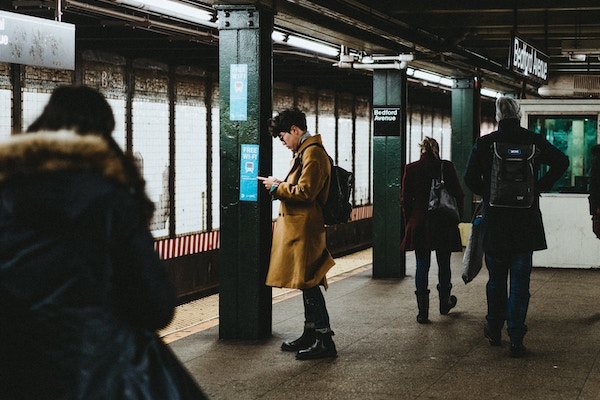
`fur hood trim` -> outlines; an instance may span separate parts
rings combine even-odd
[[[122,162],[118,154],[111,150],[107,142],[99,136],[93,135],[79,135],[72,131],[63,131],[24,133],[0,141],[0,182],[5,182],[12,179],[29,177],[67,171],[87,171],[98,174],[122,185],[127,185],[127,176]]]

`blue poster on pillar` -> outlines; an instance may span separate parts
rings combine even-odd
[[[247,121],[248,79],[248,64],[230,64],[230,121]]]
[[[239,201],[258,201],[258,172],[259,146],[256,144],[242,144],[241,150],[240,183],[240,188]]]

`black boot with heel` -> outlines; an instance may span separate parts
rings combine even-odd
[[[430,290],[426,290],[428,291],[422,292],[415,291],[416,296],[417,300],[418,309],[417,322],[421,324],[429,323],[430,322],[428,317],[429,313],[429,298]]]
[[[447,315],[451,309],[455,307],[457,303],[457,297],[453,295],[450,295],[452,285],[447,288],[442,288],[438,283],[437,288],[439,293],[440,309],[440,314]]]

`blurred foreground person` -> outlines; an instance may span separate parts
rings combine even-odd
[[[8,399],[64,399],[73,400],[107,399],[201,399],[206,398],[184,368],[155,332],[169,323],[173,316],[176,296],[165,269],[154,250],[148,224],[154,208],[144,191],[144,182],[131,157],[123,152],[111,136],[115,121],[110,106],[100,93],[88,87],[65,86],[55,89],[41,116],[30,126],[28,133],[17,135],[0,142],[0,317],[2,324],[0,331],[0,397]]]

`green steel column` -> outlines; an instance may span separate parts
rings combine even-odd
[[[373,149],[373,221],[374,225],[373,250],[373,278],[401,278],[405,276],[406,270],[404,252],[400,251],[400,246],[404,233],[400,201],[402,175],[406,159],[405,155],[406,137],[406,91],[407,83],[405,70],[375,70],[373,78],[373,110],[374,126]]]
[[[463,222],[470,222],[473,211],[473,193],[464,183],[463,177],[465,172],[471,150],[475,140],[479,136],[480,130],[480,98],[478,81],[473,78],[455,78],[453,81],[452,94],[451,127],[452,131],[451,140],[451,148],[452,160],[454,164],[461,182],[462,187],[465,194],[465,204],[463,216]]]
[[[271,202],[268,193],[257,184],[255,201],[240,201],[242,165],[242,145],[259,145],[258,175],[267,176],[271,174],[272,156],[272,140],[267,129],[267,121],[272,115],[272,43],[273,15],[271,11],[247,5],[217,6],[219,26],[220,158],[220,228],[221,232],[219,262],[220,295],[219,300],[219,335],[221,339],[253,339],[269,337],[271,333],[272,317],[272,290],[264,284],[270,256],[272,223]]]

